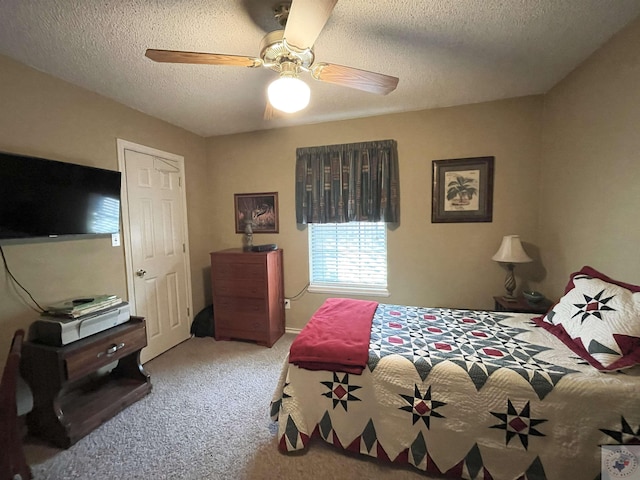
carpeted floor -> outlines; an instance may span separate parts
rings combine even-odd
[[[227,341],[216,342],[213,338],[192,338],[146,364],[145,368],[151,375],[153,390],[148,396],[128,408],[67,450],[56,449],[30,438],[26,438],[25,453],[36,480],[99,479],[380,479],[408,480],[426,477],[411,467],[399,467],[362,456],[345,454],[316,438],[306,452],[286,455],[279,453],[275,436],[277,427],[269,418],[269,404],[284,360],[294,336],[286,333],[271,349],[245,342]]]

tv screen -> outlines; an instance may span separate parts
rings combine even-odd
[[[0,241],[8,239],[22,239],[53,238],[61,236],[96,235],[119,232],[121,172],[38,158],[5,153],[0,153],[0,191],[2,195],[0,202]]]

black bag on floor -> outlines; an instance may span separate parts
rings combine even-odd
[[[191,334],[197,337],[204,337],[208,336],[213,337],[214,335],[214,324],[213,305],[209,305],[199,312],[195,317],[192,323],[191,330]]]

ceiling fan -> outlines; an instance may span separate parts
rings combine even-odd
[[[287,113],[292,113],[303,109],[308,105],[310,94],[309,86],[298,78],[301,72],[308,72],[316,80],[357,89],[371,93],[385,95],[393,91],[397,86],[399,79],[395,77],[345,66],[320,62],[316,62],[313,46],[336,4],[338,0],[293,0],[281,3],[274,7],[274,15],[284,30],[280,29],[266,34],[261,43],[259,57],[167,50],[147,49],[145,55],[155,62],[241,66],[253,68],[262,67],[269,68],[279,73],[279,78],[270,84],[268,90],[268,103],[264,118],[271,117],[271,107]]]

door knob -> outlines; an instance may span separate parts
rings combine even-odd
[[[144,277],[144,276],[147,272],[143,269],[139,269],[136,271],[136,275],[140,277]]]

